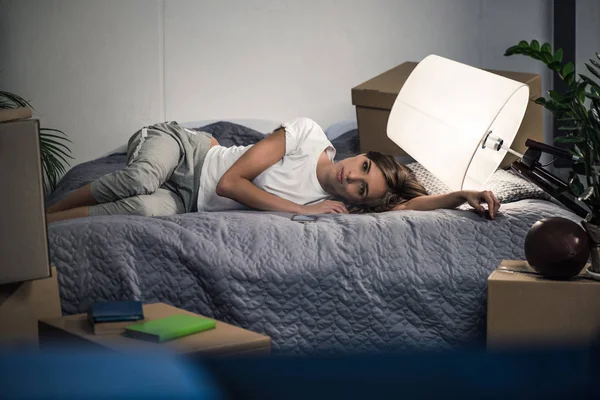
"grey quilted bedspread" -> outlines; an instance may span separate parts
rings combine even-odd
[[[415,211],[360,215],[329,215],[312,224],[293,223],[287,214],[255,212],[198,213],[162,218],[110,216],[59,222],[48,226],[51,260],[58,270],[63,312],[67,314],[85,312],[93,301],[115,299],[137,299],[147,302],[164,302],[271,336],[275,352],[290,354],[338,351],[381,351],[481,345],[485,341],[486,278],[502,259],[524,259],[524,237],[532,224],[543,217],[562,216],[578,221],[575,215],[543,199],[524,199],[503,204],[501,216],[491,222],[467,210]],[[95,176],[121,166],[122,156],[116,155],[77,167],[68,174],[52,201]]]

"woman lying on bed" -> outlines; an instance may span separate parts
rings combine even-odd
[[[486,211],[482,205],[486,202],[491,220],[501,205],[492,192],[460,191],[442,195],[429,196],[410,169],[396,161],[394,157],[375,152],[370,152],[334,163],[335,150],[323,131],[315,122],[307,118],[301,118],[288,122],[253,146],[222,147],[210,134],[186,129],[174,122],[161,123],[144,128],[132,136],[128,144],[128,162],[126,168],[106,175],[75,191],[48,209],[48,222],[74,218],[102,215],[127,215],[162,216],[199,211],[217,211],[250,208],[260,210],[307,214],[361,212],[381,212],[395,210],[432,210],[444,208],[452,209],[468,201],[481,215]]]

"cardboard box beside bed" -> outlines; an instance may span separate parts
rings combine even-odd
[[[387,137],[386,128],[392,106],[404,83],[418,63],[414,62],[406,62],[352,88],[352,102],[356,109],[361,152],[378,151],[397,156],[406,156],[406,153]],[[526,112],[519,130],[511,148],[518,152],[522,153],[526,150],[525,143],[527,138],[544,143],[542,106],[532,101],[541,96],[541,78],[539,74],[492,70],[485,70],[529,85],[530,93],[530,101],[527,107]],[[501,165],[502,169],[509,166],[517,157],[508,153]]]

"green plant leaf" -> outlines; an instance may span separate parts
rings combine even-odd
[[[66,144],[71,142],[62,131],[49,128],[44,128],[40,130],[40,147],[42,158],[42,164],[45,178],[44,182],[44,186],[48,194],[54,191],[60,179],[66,171],[65,166],[71,165],[68,160],[74,158],[70,155],[71,151]],[[56,132],[54,133],[47,133],[49,132]]]
[[[66,152],[69,156],[70,158],[71,151],[65,144],[48,140],[46,139],[40,139],[40,143],[41,147],[48,146],[52,148],[58,148],[58,150],[62,152]]]
[[[57,133],[62,137],[67,138],[67,135],[62,131],[57,129],[49,128],[40,128],[40,133],[47,134],[49,134],[46,132],[52,132]]]
[[[564,94],[560,102],[563,103],[569,103],[576,98],[576,91],[575,89],[571,89],[564,93]]]
[[[65,159],[68,158],[73,158],[57,147],[51,145],[46,143],[41,146],[43,148],[54,156],[62,160],[65,164],[69,165],[69,162]]]
[[[574,72],[574,66],[572,62],[568,62],[564,67],[562,71],[562,76],[565,77]]]
[[[562,63],[563,55],[563,50],[560,48],[556,50],[553,57],[553,61],[560,64]]]
[[[580,136],[560,136],[562,137],[558,137],[555,139],[555,143],[581,143],[586,142],[584,138]]]
[[[42,131],[40,134],[40,137],[49,138],[53,138],[66,141],[66,142],[73,143],[68,137],[64,136],[56,135],[48,133]]]
[[[41,134],[40,135],[40,139],[43,140],[48,140],[55,141],[59,143],[62,141],[69,143],[72,143],[72,141],[67,138],[55,135],[43,133]]]
[[[522,48],[529,48],[529,43],[526,41],[523,40],[519,42],[518,46]]]
[[[538,104],[545,106],[547,102],[547,100],[543,97],[539,97],[534,100],[534,101],[537,105]]]
[[[6,108],[29,107],[33,109],[33,108],[30,103],[21,97],[15,94],[8,92],[4,91],[0,91],[0,98],[2,98],[6,99],[9,106],[5,107]]]
[[[541,46],[541,50],[545,53],[549,54],[552,58],[552,47],[550,43],[546,42]]]
[[[588,93],[584,93],[585,97],[589,98],[593,100],[599,100],[600,102],[600,96],[595,94]],[[584,100],[581,100],[582,104]]]
[[[562,97],[557,91],[553,90],[549,90],[548,93],[551,99],[556,102],[560,102],[562,99]]]
[[[61,172],[61,164],[51,155],[46,155],[42,159],[42,164],[46,179],[45,182],[45,186],[50,193],[55,190],[60,174],[64,171],[64,167]]]
[[[600,105],[596,101],[594,105],[593,103],[593,107],[589,110],[589,117],[590,121],[600,126]],[[595,133],[600,134],[600,131]]]
[[[552,55],[552,54],[545,52],[543,52],[539,54],[541,54],[541,58],[543,62],[547,65],[548,65],[553,62]]]
[[[574,129],[580,127],[580,124],[578,120],[573,118],[567,117],[569,118],[557,118],[556,121],[561,127],[565,127],[569,125],[570,129]]]
[[[59,133],[64,136],[66,137],[66,135],[63,131],[56,129],[51,128],[47,128],[43,127],[45,128],[40,128],[40,131],[44,132],[46,131],[50,131]]]
[[[47,162],[48,162],[49,170],[53,173],[59,174],[64,172],[65,170],[64,166],[58,158],[57,158],[52,154],[46,154]]]
[[[510,47],[506,50],[504,55],[507,56],[513,55],[516,54],[520,54],[522,49],[520,46],[516,45],[517,46],[512,46]]]
[[[73,143],[65,137],[61,137],[57,135],[42,133],[41,132],[39,138],[41,141],[45,141],[53,143],[59,144],[66,147],[66,143]]]
[[[581,129],[580,125],[575,127],[571,126],[560,126],[559,125],[558,130],[563,131],[580,131]],[[568,141],[566,142],[562,142],[565,143],[575,143],[577,142]],[[583,142],[583,140],[585,139],[581,138]],[[559,139],[561,138],[557,138],[557,140]]]
[[[581,157],[579,158],[584,158],[584,154],[583,153],[577,144],[574,144],[572,149],[576,156]]]
[[[549,64],[548,65],[549,68],[555,71],[560,72],[561,68],[561,64],[555,61],[554,61]]]
[[[578,94],[581,92],[585,92],[586,88],[590,85],[584,80],[580,81],[579,81],[576,86],[576,90]]]
[[[576,122],[580,121],[576,118],[570,117],[564,117],[566,118],[561,118],[557,119],[557,121],[562,122]]]
[[[600,79],[600,73],[597,71],[590,65],[586,63],[585,65],[588,70],[596,77]]]
[[[569,178],[569,186],[573,194],[578,197],[583,193],[584,189],[579,179],[579,176],[572,171],[570,171]]]
[[[44,153],[43,151],[44,156],[49,157],[50,157],[60,163],[62,167],[63,164],[67,166],[71,164],[67,161],[67,157],[68,158],[72,159],[72,157],[59,153],[52,149],[45,149]]]
[[[66,146],[67,143],[70,143],[70,141],[63,137],[57,136],[57,135],[41,133],[39,137],[40,140],[52,143],[60,144]]]
[[[540,45],[538,41],[536,40],[532,40],[530,46],[533,49],[537,51],[540,50]]]

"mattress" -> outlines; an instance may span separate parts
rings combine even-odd
[[[163,302],[271,336],[276,354],[305,354],[335,352],[373,352],[485,345],[487,277],[503,259],[524,259],[524,237],[532,224],[542,218],[558,215],[578,222],[578,217],[548,200],[539,190],[505,171],[498,171],[491,183],[504,204],[496,221],[485,220],[468,208],[424,212],[410,211],[357,215],[324,215],[314,224],[301,224],[290,220],[291,214],[253,211],[194,213],[168,217],[105,216],[52,223],[48,229],[51,260],[58,270],[62,309],[65,314],[84,313],[93,302],[102,300],[135,299],[147,302]],[[119,153],[76,166],[68,173],[48,200],[49,204],[97,177],[124,166],[125,156]],[[233,123],[217,123],[196,128],[212,132],[220,142],[235,143],[257,141],[263,133]],[[357,153],[356,130],[338,136],[333,142],[339,149],[338,158]],[[413,167],[431,192],[445,189],[415,163]]]

